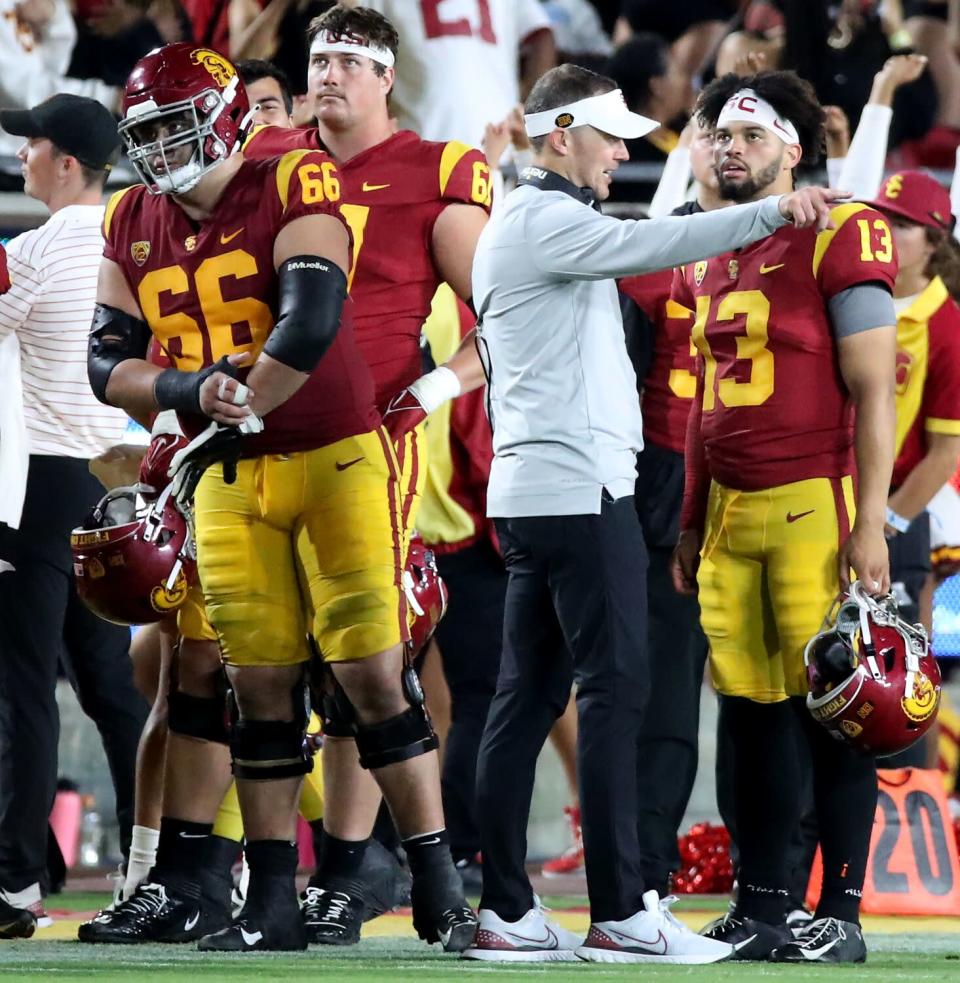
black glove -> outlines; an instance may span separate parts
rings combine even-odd
[[[224,483],[231,484],[235,482],[237,474],[237,463],[240,458],[246,436],[236,427],[212,423],[174,456],[167,474],[173,481],[173,495],[180,508],[188,507],[192,502],[197,485],[206,469],[216,463],[222,463]]]

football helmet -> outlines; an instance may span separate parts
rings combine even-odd
[[[193,188],[204,174],[231,155],[240,147],[253,116],[242,80],[231,62],[214,50],[187,43],[174,43],[155,49],[137,62],[125,85],[119,129],[131,163],[150,193],[183,193]]]
[[[176,506],[171,495],[172,486],[168,485],[154,502],[144,506],[139,485],[116,488],[105,495],[80,527],[71,533],[73,564],[79,596],[92,611],[105,620],[124,625],[134,625],[160,621],[176,611],[184,602],[196,574],[196,556],[189,522]]]
[[[809,688],[806,703],[811,715],[834,736],[863,752],[876,755],[889,755],[904,750],[924,735],[936,719],[940,701],[941,675],[935,659],[929,650],[928,637],[923,625],[911,625],[900,618],[894,597],[873,598],[855,581],[838,607],[834,626],[813,637],[805,648],[804,657]]]
[[[439,574],[434,553],[423,542],[422,538],[414,534],[411,540],[406,565],[402,577],[402,583],[410,611],[411,659],[420,654],[429,642],[446,610],[448,598],[447,588]]]

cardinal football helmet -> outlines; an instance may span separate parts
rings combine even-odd
[[[196,573],[196,556],[189,524],[174,502],[169,484],[154,502],[144,506],[139,484],[111,490],[91,512],[82,526],[72,531],[71,538],[74,570],[78,592],[85,604],[101,618],[118,624],[133,625],[160,621],[174,612],[184,603]]]
[[[446,610],[448,597],[447,589],[439,573],[433,551],[427,548],[419,536],[414,535],[411,540],[402,581],[410,613],[411,655],[413,659],[424,650]]]
[[[234,65],[217,51],[188,43],[174,43],[155,49],[137,62],[125,85],[119,133],[124,141],[130,161],[150,193],[183,193],[193,188],[204,174],[235,152],[240,146],[252,119],[246,90]]]
[[[941,676],[937,662],[929,650],[928,637],[923,625],[911,625],[900,618],[894,597],[873,598],[855,581],[838,609],[834,626],[814,637],[806,646],[804,658],[810,691],[806,700],[809,711],[833,736],[868,754],[889,755],[904,750],[924,735],[935,721],[940,702]]]

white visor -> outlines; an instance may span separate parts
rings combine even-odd
[[[796,128],[792,122],[778,114],[771,104],[757,95],[754,90],[747,88],[738,91],[726,101],[717,120],[716,127],[721,128],[732,122],[742,122],[763,127],[788,144],[801,144]]]
[[[658,122],[629,110],[620,88],[552,109],[523,116],[528,137],[539,137],[549,133],[556,128],[566,129],[586,125],[590,125],[603,132],[622,139],[635,139],[650,133],[659,126]]]
[[[310,54],[327,53],[343,53],[364,56],[388,68],[394,67],[395,59],[393,52],[389,48],[371,45],[365,38],[347,34],[333,34],[328,31],[320,31],[313,40],[310,49]]]

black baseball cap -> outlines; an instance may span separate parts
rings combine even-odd
[[[0,110],[0,126],[10,134],[30,138],[47,138],[62,152],[74,157],[92,170],[110,170],[121,145],[116,122],[111,112],[94,99],[70,94],[56,94],[29,110]]]

